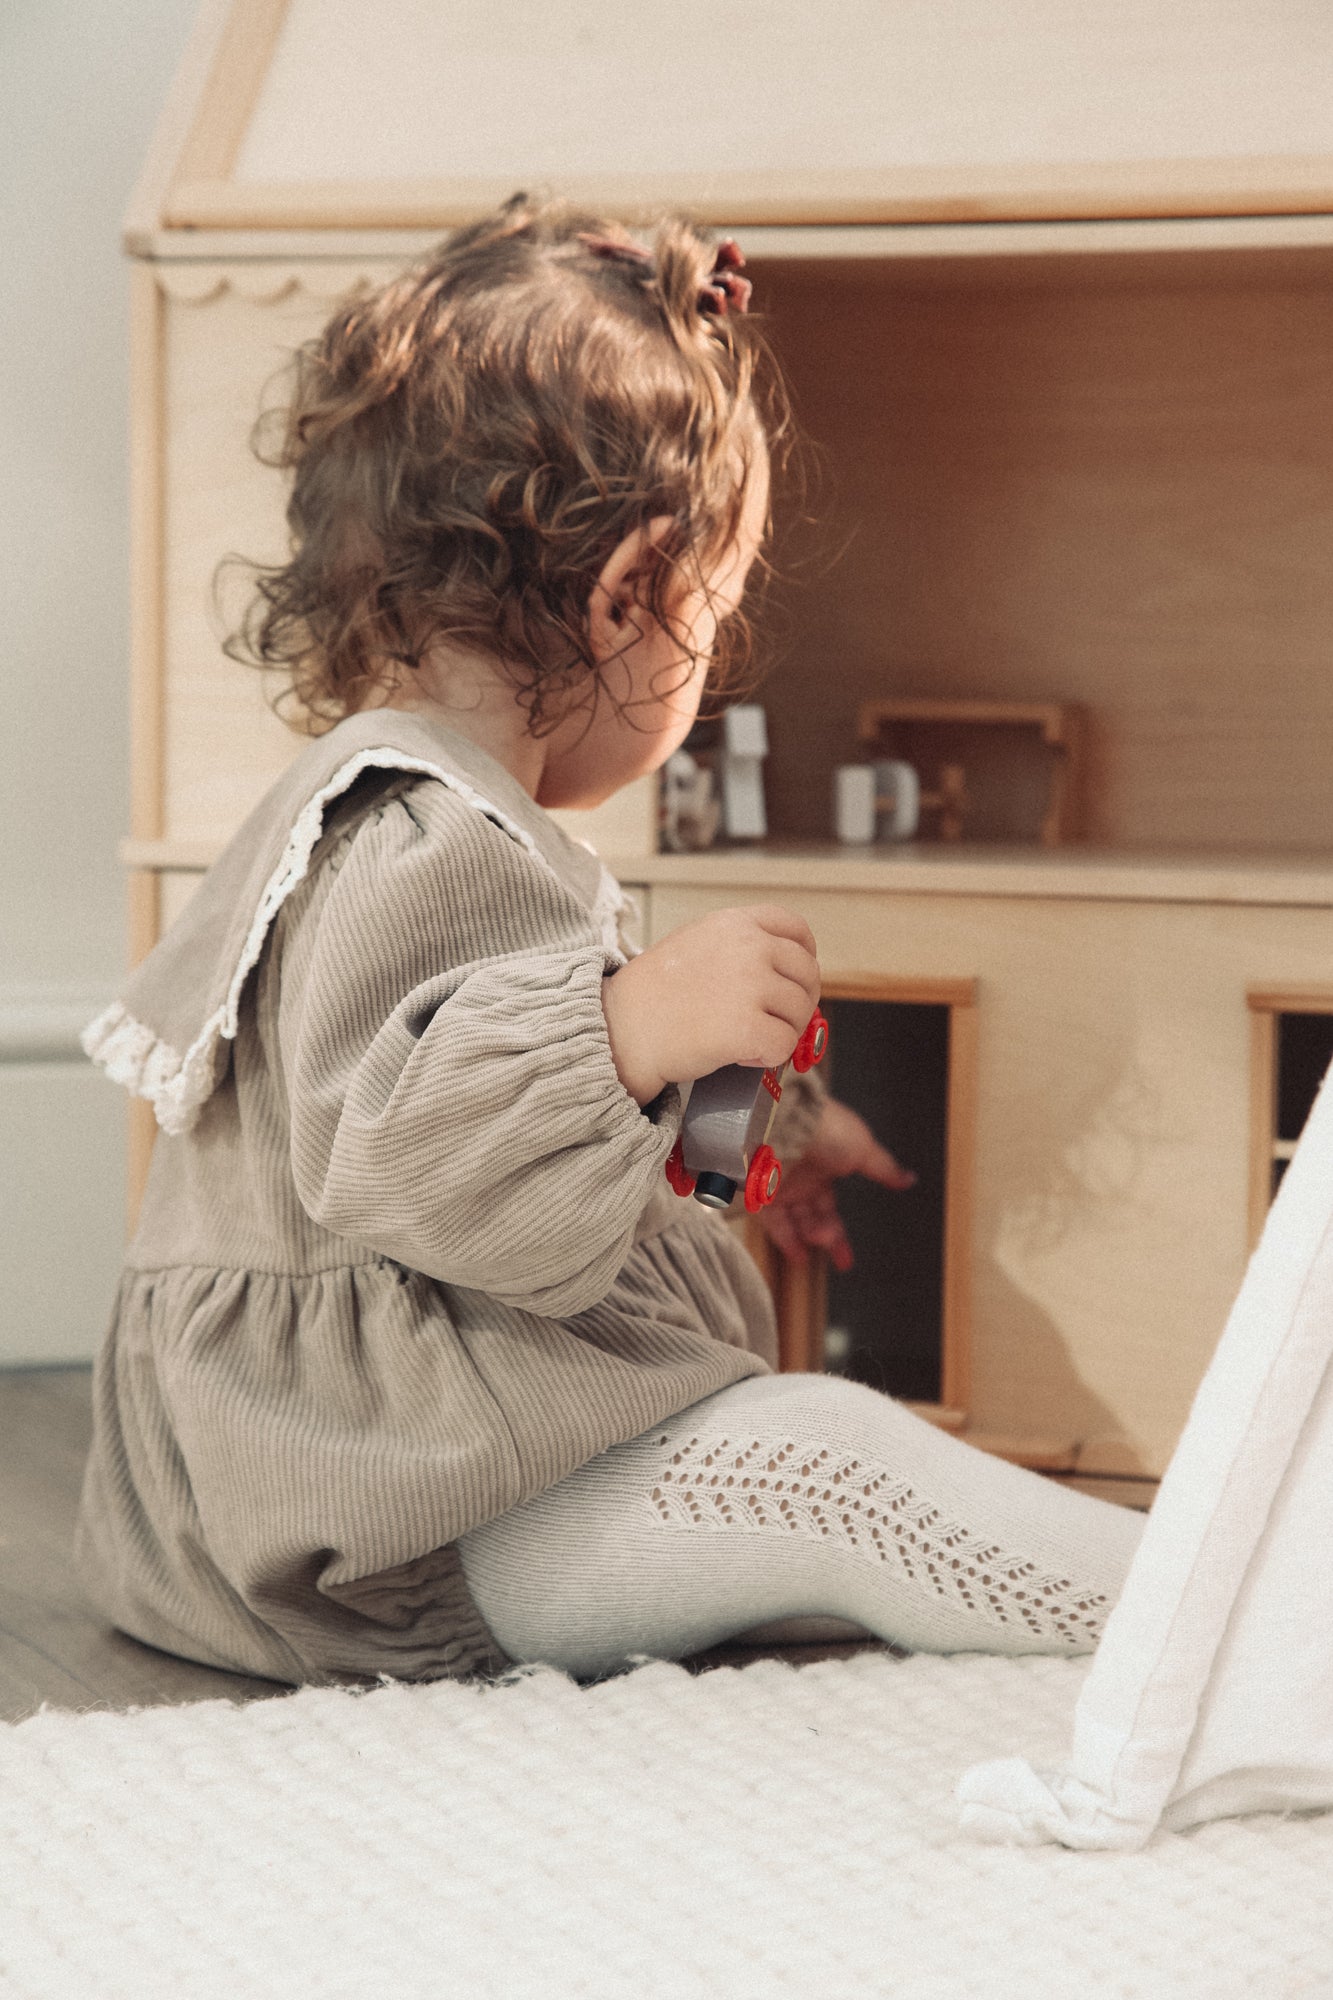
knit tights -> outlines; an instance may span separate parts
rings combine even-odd
[[[458,1544],[470,1591],[502,1649],[516,1662],[544,1661],[586,1678],[615,1669],[637,1654],[675,1659],[775,1621],[821,1615],[841,1619],[906,1648],[933,1652],[1078,1653],[1094,1648],[1143,1529],[1140,1515],[1060,1487],[961,1443],[872,1389],[831,1376],[796,1374],[745,1378],[603,1454],[533,1499],[465,1535]]]

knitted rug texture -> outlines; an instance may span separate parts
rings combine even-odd
[[[864,1655],[797,1668],[772,1659],[698,1676],[659,1662],[585,1689],[545,1668],[493,1685],[382,1686],[369,1692],[307,1691],[239,1708],[223,1701],[122,1714],[46,1712],[0,1732],[0,1994],[25,2000],[354,2000],[373,1992],[401,2000],[849,2000],[1044,2000],[1090,1990],[1102,2000],[1327,2000],[1333,1993],[1333,1814],[1218,1821],[1127,1854],[977,1846],[958,1830],[957,1776],[1002,1745],[1048,1766],[1062,1758],[1086,1661]]]

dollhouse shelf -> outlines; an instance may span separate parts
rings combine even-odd
[[[608,864],[625,883],[730,890],[749,896],[799,896],[802,892],[823,891],[901,895],[1333,908],[1333,855],[1193,852],[1168,853],[1083,847],[1052,850],[959,843],[946,847],[932,842],[853,850],[837,844],[769,842],[754,846],[714,849],[701,854],[605,855]],[[120,858],[130,868],[185,875],[201,872],[215,860],[221,846],[212,842],[126,840]]]

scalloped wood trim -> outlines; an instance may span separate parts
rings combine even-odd
[[[403,260],[355,261],[321,260],[282,262],[267,261],[250,263],[191,263],[152,266],[159,289],[177,303],[193,305],[207,304],[229,293],[258,305],[276,303],[296,292],[332,302],[368,288],[397,272]]]

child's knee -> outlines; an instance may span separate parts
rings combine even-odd
[[[866,1449],[875,1441],[921,1428],[925,1422],[878,1390],[840,1376],[796,1372],[747,1378],[709,1399],[715,1418],[731,1426],[755,1424],[771,1439],[779,1429],[791,1434],[783,1440],[797,1446],[830,1439],[855,1449]]]

